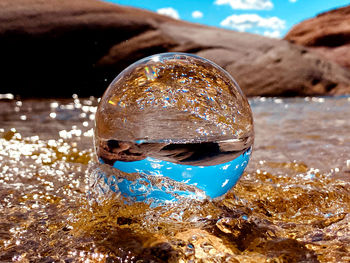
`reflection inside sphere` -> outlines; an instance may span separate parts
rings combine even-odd
[[[185,165],[180,167],[193,168],[188,166],[202,167],[200,173],[205,174],[203,167],[214,167],[231,162],[244,154],[244,167],[237,172],[232,172],[231,177],[237,181],[249,159],[250,151],[254,139],[253,120],[249,104],[247,100],[237,84],[229,74],[221,68],[208,60],[193,55],[178,53],[164,53],[143,59],[133,64],[123,71],[110,85],[101,100],[96,115],[95,143],[97,155],[100,161],[128,172],[140,172],[152,175],[158,168],[158,175],[177,179],[175,181],[188,182],[173,174],[169,174],[166,170],[172,170],[173,165]],[[212,180],[221,174],[211,174]],[[154,160],[160,165],[146,163]],[[235,170],[240,165],[234,163]]]

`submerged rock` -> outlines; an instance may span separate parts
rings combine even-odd
[[[326,58],[330,60],[334,61],[347,68],[350,69],[350,5],[342,8],[337,9],[317,15],[315,18],[308,19],[293,27],[291,31],[286,35],[285,39],[297,44],[309,47]]]
[[[350,93],[350,72],[335,63],[330,62],[304,48],[291,44],[286,41],[195,24],[173,19],[147,11],[93,0],[5,0],[0,2],[0,67],[2,78],[1,93],[9,92],[26,96],[70,96],[73,92],[83,96],[93,95],[101,96],[107,85],[118,73],[131,63],[143,57],[157,53],[170,51],[194,53],[212,60],[225,69],[236,78],[243,91],[249,96],[257,95],[268,96],[322,95]]]

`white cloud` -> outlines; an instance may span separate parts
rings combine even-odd
[[[161,8],[157,10],[157,13],[171,17],[175,19],[179,19],[180,17],[178,13],[178,11],[171,7],[167,7],[165,8]]]
[[[280,38],[281,36],[281,32],[279,30],[275,30],[273,31],[264,31],[263,35],[268,37],[275,38]]]
[[[298,0],[289,0],[290,2],[294,3]]]
[[[264,18],[256,14],[243,14],[241,15],[232,15],[224,19],[220,24],[222,26],[231,28],[242,32],[246,31],[250,29],[265,29],[265,35],[269,34],[269,36],[277,37],[280,36],[280,30],[285,29],[285,21],[277,17]]]
[[[192,17],[195,18],[202,18],[203,17],[203,13],[200,11],[197,10],[192,12]]]
[[[273,3],[269,0],[216,0],[215,3],[217,5],[223,5],[227,4],[231,6],[233,10],[234,9],[241,9],[245,10],[249,9],[262,10],[269,10],[273,8]]]

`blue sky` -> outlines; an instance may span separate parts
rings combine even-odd
[[[314,17],[317,14],[332,9],[350,4],[350,0],[186,0],[104,0],[111,2],[145,9],[175,17],[179,19],[202,24],[259,34],[274,37],[283,37],[290,29],[294,25],[308,18]]]

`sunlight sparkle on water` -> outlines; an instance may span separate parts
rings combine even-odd
[[[95,202],[90,192],[88,163],[93,155],[92,139],[83,134],[93,135],[91,116],[93,112],[84,106],[97,106],[97,98],[83,99],[76,97],[70,100],[32,101],[20,100],[0,101],[1,109],[0,120],[0,226],[2,233],[0,237],[0,261],[36,262],[46,257],[46,261],[97,262],[153,259],[156,263],[162,257],[178,262],[201,261],[264,262],[269,261],[284,262],[349,262],[350,188],[348,177],[350,170],[348,130],[350,115],[349,106],[350,98],[321,99],[283,99],[283,103],[276,103],[270,98],[255,98],[250,101],[253,106],[256,129],[256,148],[246,172],[233,190],[223,198],[212,202],[183,204],[162,209],[151,209],[145,204],[127,205],[107,195],[101,203]],[[63,130],[72,137],[63,139],[59,134]],[[50,112],[56,112],[56,118],[50,118]],[[21,115],[27,115],[27,120],[20,120]]]

